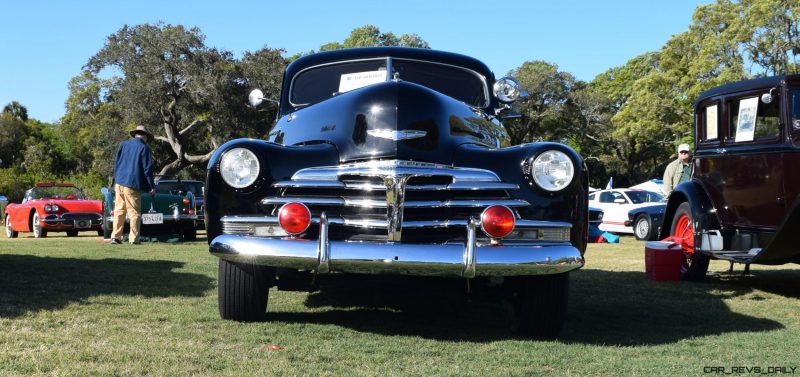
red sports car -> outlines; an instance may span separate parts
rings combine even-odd
[[[21,204],[9,204],[5,210],[5,224],[7,237],[12,238],[17,237],[18,232],[33,232],[36,238],[45,238],[48,232],[66,232],[67,236],[72,237],[77,236],[80,231],[94,231],[102,236],[102,200],[88,200],[79,189],[70,183],[37,183],[34,188],[28,189]]]

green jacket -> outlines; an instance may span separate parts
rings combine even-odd
[[[662,189],[667,197],[678,184],[689,180],[691,176],[691,162],[683,163],[677,158],[666,167],[663,178],[663,185]]]

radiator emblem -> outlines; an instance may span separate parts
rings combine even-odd
[[[424,137],[427,133],[426,131],[414,130],[403,130],[381,129],[372,129],[367,131],[368,134],[374,137],[382,138],[396,141],[403,140],[411,139],[420,138]]]

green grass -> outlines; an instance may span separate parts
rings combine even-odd
[[[204,240],[184,244],[106,245],[91,237],[65,238],[55,234],[45,239],[0,237],[0,375],[333,375],[416,375],[526,376],[548,374],[573,375],[704,375],[704,366],[800,366],[796,353],[800,346],[800,271],[795,264],[776,267],[753,266],[750,276],[727,273],[728,263],[712,262],[712,272],[705,283],[651,282],[644,276],[643,243],[624,236],[620,245],[591,245],[587,253],[587,267],[572,274],[569,316],[562,337],[556,341],[521,339],[508,330],[506,312],[500,301],[464,295],[460,284],[396,286],[377,285],[344,286],[312,294],[271,290],[267,323],[244,324],[219,320],[216,289],[217,259],[208,254]]]

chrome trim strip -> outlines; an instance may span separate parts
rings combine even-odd
[[[336,166],[316,167],[301,169],[292,176],[292,181],[309,180],[338,181],[339,175],[351,175],[373,177],[395,176],[400,175],[423,176],[451,176],[457,181],[472,181],[501,182],[500,178],[493,172],[483,169],[447,166],[428,163],[397,160],[375,160],[373,161]]]
[[[428,207],[432,208],[451,207],[485,207],[493,205],[502,205],[511,207],[526,206],[530,205],[527,201],[519,199],[490,199],[486,200],[458,200],[436,201],[409,201],[405,202],[405,208],[424,208]]]
[[[410,228],[466,226],[469,222],[464,219],[455,219],[451,220],[433,220],[405,221],[402,228]],[[223,224],[228,223],[236,224],[240,223],[245,224],[253,224],[278,225],[278,218],[274,216],[257,216],[224,216],[220,220]],[[328,218],[328,224],[378,228],[385,228],[388,224],[387,220],[367,219],[356,219]],[[566,222],[527,220],[516,220],[516,224],[515,228],[566,228],[571,229],[573,224]],[[312,217],[312,223],[317,224],[321,221],[316,217]]]
[[[356,207],[369,208],[390,208],[392,204],[386,201],[371,199],[345,198],[319,198],[297,197],[270,197],[262,199],[261,204],[268,205],[280,205],[292,202],[298,202],[307,205],[326,205]],[[484,207],[492,205],[502,205],[511,207],[528,206],[529,202],[519,199],[488,199],[486,200],[458,200],[436,201],[405,201],[402,207],[409,208],[428,208],[467,207],[471,208],[478,207]]]
[[[331,273],[338,272],[374,274],[400,274],[422,276],[465,276],[464,256],[466,244],[416,244],[331,241],[329,245],[329,265]],[[474,250],[475,260],[475,276],[504,276],[553,274],[566,272],[583,267],[584,260],[579,251],[567,243],[547,243],[517,246],[501,245],[476,245]],[[299,239],[276,239],[226,235],[220,235],[212,240],[209,249],[212,254],[226,260],[258,264],[268,266],[312,270],[319,268],[319,242]]]
[[[520,189],[518,185],[509,183],[493,182],[470,182],[458,181],[460,182],[455,182],[447,186],[447,190],[515,190]]]
[[[334,181],[326,180],[316,180],[314,181],[310,180],[308,181],[280,181],[275,183],[274,182],[272,186],[276,188],[343,188],[347,186],[343,182],[332,180]]]

